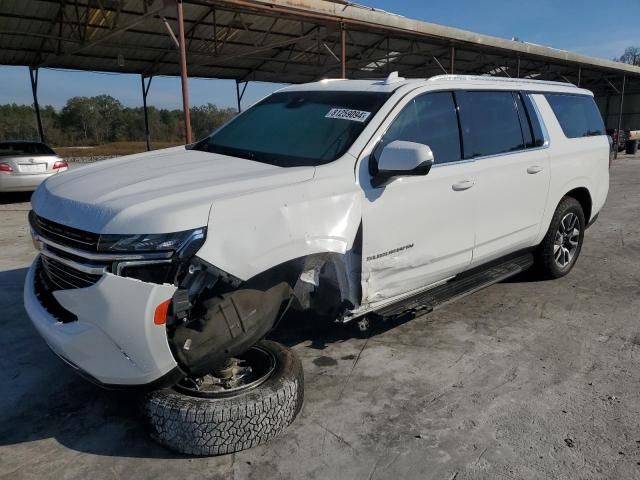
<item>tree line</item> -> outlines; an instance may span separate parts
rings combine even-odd
[[[612,60],[620,62],[626,63],[637,66],[640,66],[640,47],[634,46],[628,46],[620,57],[616,57]]]
[[[143,107],[125,107],[116,99],[108,95],[100,95],[91,97],[74,97],[69,99],[61,110],[57,110],[49,105],[40,107],[42,121],[47,143],[53,146],[73,146],[96,145],[113,142],[145,140]],[[6,104],[0,106],[0,141],[13,140],[39,140],[33,107],[28,105]],[[184,141],[183,114],[181,110],[159,109],[151,106],[147,108],[149,119],[149,128],[152,141],[174,142],[179,143]],[[235,114],[235,109],[219,107],[210,103],[206,105],[191,108],[191,120],[194,139],[203,138]]]

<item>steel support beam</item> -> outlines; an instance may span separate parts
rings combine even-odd
[[[441,62],[437,59],[435,55],[431,55],[432,58],[440,68],[445,75],[448,73],[446,69],[443,66]]]
[[[386,58],[385,56],[386,70],[387,74],[391,73],[390,58],[390,40],[388,36],[386,38]]]
[[[620,141],[620,133],[622,126],[622,120],[624,100],[625,91],[626,83],[626,74],[622,81],[622,87],[620,93],[619,112],[618,119],[617,134],[616,143],[616,147],[614,151],[614,158],[618,158],[618,152]]]
[[[181,73],[182,96],[183,102],[184,123],[185,131],[185,139],[187,144],[192,143],[192,135],[190,114],[188,86],[187,63],[185,37],[184,21],[183,4],[183,0],[176,0],[178,27],[178,36],[180,51]]]
[[[456,51],[455,46],[451,46],[450,49],[450,72],[451,74],[455,74],[455,61]]]
[[[578,73],[577,86],[580,87],[582,74],[582,68],[580,65],[578,68]]]
[[[150,134],[148,115],[147,97],[151,83],[153,77],[148,77],[148,80],[145,80],[145,76],[141,75],[142,96],[143,100],[144,125],[145,129],[145,139],[147,151],[151,151]]]
[[[341,24],[341,79],[347,79],[346,64],[347,47],[346,40],[346,28],[344,24]]]
[[[241,106],[241,102],[247,87],[249,81],[241,82],[243,81],[237,80],[236,81],[236,87],[237,109],[239,114],[242,111]],[[240,87],[240,83],[244,83],[243,87],[241,90]]]
[[[41,117],[38,99],[37,93],[38,83],[38,68],[29,67],[29,74],[33,97],[33,101],[37,124],[38,131],[41,142],[45,142],[44,132]]]

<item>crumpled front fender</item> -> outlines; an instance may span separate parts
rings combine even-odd
[[[353,184],[341,185],[335,179],[328,178],[267,192],[260,192],[214,203],[210,215],[207,239],[197,256],[244,281],[275,266],[293,259],[323,252],[346,253],[352,246],[361,221],[361,196]]]

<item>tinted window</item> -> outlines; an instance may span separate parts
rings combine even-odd
[[[525,147],[530,148],[534,146],[534,141],[531,123],[528,117],[527,112],[523,103],[521,97],[519,93],[514,93],[514,98],[516,101],[516,105],[520,121],[522,135],[524,140]]]
[[[210,136],[196,144],[193,149],[239,157],[284,167],[319,165],[333,161],[345,153],[390,95],[386,93],[313,91],[305,92],[277,92],[244,112]]]
[[[378,148],[395,140],[401,140],[419,143],[429,146],[434,154],[435,163],[446,163],[461,160],[460,137],[455,103],[451,92],[440,92],[420,96],[412,100],[399,114],[383,137],[381,144]]]
[[[544,144],[545,140],[544,136],[538,115],[533,104],[533,100],[531,98],[529,94],[520,94],[526,109],[528,118],[531,126],[534,139],[535,146],[541,146]]]
[[[466,159],[480,156],[493,155],[518,150],[524,148],[524,140],[515,101],[512,92],[474,91],[456,92],[456,97],[460,110],[460,115]]]
[[[601,135],[605,134],[604,124],[602,118],[593,98],[589,96],[581,95],[551,94],[546,94],[545,96],[558,120],[566,137],[573,138]]]
[[[43,144],[35,142],[34,143],[28,142],[0,142],[0,156],[30,155],[56,155],[50,148]]]

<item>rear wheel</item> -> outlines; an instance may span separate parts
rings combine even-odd
[[[223,368],[197,379],[186,379],[172,388],[153,392],[146,397],[145,412],[152,431],[152,437],[169,448],[181,453],[195,455],[216,455],[235,452],[258,445],[276,436],[292,422],[302,407],[304,381],[301,363],[291,350],[275,342],[264,340],[245,353],[232,360]]]
[[[543,276],[549,278],[560,278],[571,271],[581,251],[586,223],[583,210],[579,202],[571,197],[564,197],[558,206],[553,217],[548,231],[538,248],[536,261],[538,269]]]

